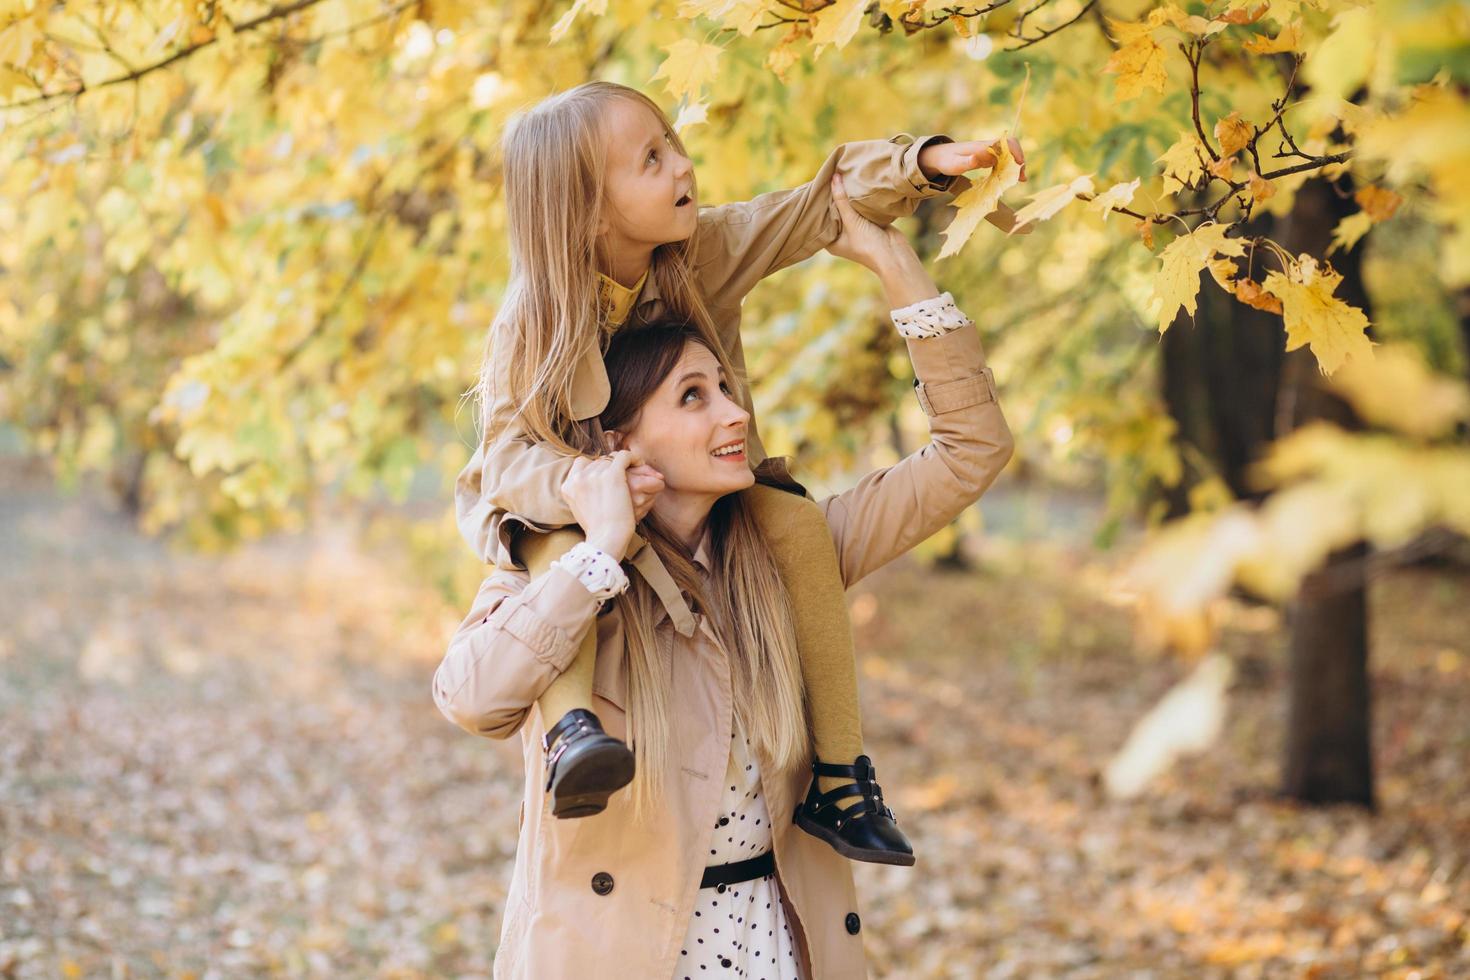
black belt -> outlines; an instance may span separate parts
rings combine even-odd
[[[706,867],[701,880],[701,888],[732,884],[761,878],[776,871],[773,852],[768,851],[757,857],[734,863]]]

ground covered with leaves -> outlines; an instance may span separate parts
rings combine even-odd
[[[428,682],[460,613],[408,578],[392,554],[363,552],[350,521],[218,559],[172,555],[87,495],[60,503],[48,483],[7,463],[0,481],[0,972],[0,976],[485,976],[490,972],[513,856],[520,782],[518,744],[471,738],[439,716]],[[992,536],[977,541],[975,570],[943,573],[900,561],[854,589],[870,750],[920,861],[913,869],[856,866],[872,973],[885,977],[1470,977],[1470,576],[1447,569],[1399,569],[1371,587],[1375,748],[1380,809],[1303,809],[1275,798],[1283,737],[1285,636],[1273,611],[1240,608],[1224,636],[1237,667],[1226,734],[1211,752],[1185,761],[1132,802],[1109,801],[1097,775],[1138,718],[1191,667],[1139,648],[1104,559],[1079,548]]]

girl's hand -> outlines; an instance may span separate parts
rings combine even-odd
[[[834,174],[832,181],[832,195],[842,226],[841,234],[826,250],[836,256],[854,261],[876,272],[896,256],[913,255],[913,249],[905,236],[892,226],[881,226],[860,215],[851,205],[840,174]]]
[[[581,457],[574,460],[571,469],[561,485],[561,492],[589,543],[621,561],[633,534],[636,521],[633,501],[629,486],[628,468],[643,464],[642,457],[630,450],[621,450],[597,459]]]
[[[644,464],[631,466],[626,470],[628,487],[633,506],[636,521],[641,521],[651,510],[658,494],[664,489],[665,483],[663,475],[651,466]]]
[[[923,148],[918,159],[919,166],[924,175],[931,180],[940,175],[956,176],[977,168],[992,168],[996,165],[998,153],[995,149],[1000,139],[983,139],[974,141],[931,144]],[[1014,137],[1007,137],[1006,141],[1009,147],[1011,155],[1020,165],[1019,180],[1026,181],[1025,159],[1020,144]]]

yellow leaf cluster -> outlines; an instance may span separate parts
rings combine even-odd
[[[1274,271],[1266,275],[1262,288],[1281,300],[1287,336],[1286,351],[1291,351],[1309,344],[1323,374],[1329,376],[1346,361],[1357,358],[1368,359],[1372,357],[1374,343],[1365,335],[1369,322],[1363,312],[1332,295],[1343,277],[1305,252],[1289,266],[1286,274]]]
[[[717,75],[722,47],[686,38],[677,41],[669,47],[667,56],[654,76],[654,80],[664,79],[667,90],[675,99],[697,95],[702,87]]]
[[[1158,303],[1157,324],[1161,334],[1167,330],[1182,307],[1192,316],[1196,313],[1200,275],[1217,255],[1238,256],[1243,254],[1245,245],[1243,241],[1226,237],[1227,226],[1215,222],[1200,226],[1190,233],[1177,238],[1160,253],[1161,269],[1154,283],[1153,301]]]
[[[1357,414],[1368,423],[1386,427],[1417,440],[1427,441],[1451,434],[1459,421],[1470,419],[1470,387],[1458,379],[1437,374],[1428,367],[1418,349],[1409,344],[1393,343],[1375,347],[1373,360],[1351,360],[1332,376],[1331,385],[1352,404]]]

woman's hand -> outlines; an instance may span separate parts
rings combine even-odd
[[[882,267],[892,262],[896,256],[913,255],[913,249],[905,236],[891,225],[881,226],[860,215],[851,205],[840,174],[834,174],[832,181],[832,195],[842,226],[841,234],[826,250],[836,256],[852,260],[875,272],[881,272]]]
[[[832,254],[858,262],[875,273],[881,281],[890,307],[896,309],[940,294],[906,236],[891,226],[880,226],[858,214],[849,201],[839,174],[833,177],[833,198],[843,226],[841,236],[827,248]]]
[[[625,554],[636,524],[635,505],[629,487],[628,469],[644,464],[641,456],[629,450],[622,450],[595,459],[580,457],[574,460],[571,469],[561,485],[561,492],[576,520],[585,533],[587,542],[621,561]]]

